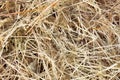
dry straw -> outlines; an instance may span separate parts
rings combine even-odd
[[[0,0],[0,80],[119,80],[120,78],[120,0]]]

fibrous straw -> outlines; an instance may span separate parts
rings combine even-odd
[[[0,3],[0,80],[119,80],[120,78],[120,20],[120,0],[1,0]]]

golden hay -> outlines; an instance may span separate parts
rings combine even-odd
[[[0,80],[119,80],[120,78],[120,0],[0,0]]]

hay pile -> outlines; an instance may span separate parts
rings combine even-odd
[[[0,0],[0,80],[119,80],[120,78],[120,0]]]

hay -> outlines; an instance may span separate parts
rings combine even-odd
[[[0,3],[0,80],[119,80],[120,78],[120,20],[120,0],[1,0]]]

